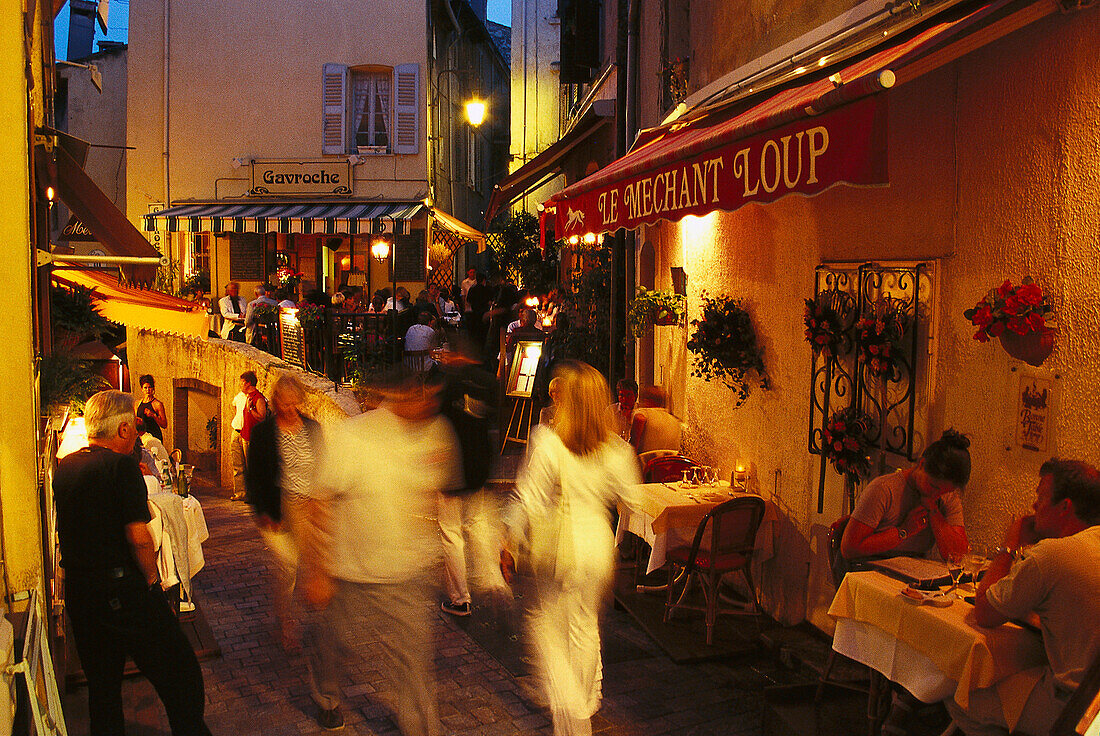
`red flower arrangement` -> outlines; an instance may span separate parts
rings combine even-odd
[[[964,311],[964,316],[979,328],[972,338],[980,342],[988,342],[991,337],[999,337],[1007,330],[1019,335],[1025,335],[1031,332],[1044,333],[1050,329],[1047,325],[1047,316],[1052,310],[1041,287],[1026,276],[1020,285],[1014,286],[1007,278],[1000,287],[992,290],[971,309]]]
[[[324,318],[324,307],[318,305],[307,303],[303,303],[298,306],[297,316],[299,323],[305,327],[314,327],[320,324]]]
[[[885,298],[877,301],[867,313],[866,311],[857,324],[860,353],[864,364],[873,376],[887,378],[891,376],[901,351],[903,337],[908,327],[908,319],[903,304],[895,299]]]
[[[873,424],[873,418],[852,406],[832,413],[823,429],[821,450],[839,474],[847,476],[850,481],[855,482],[861,477],[865,477],[870,473],[871,462],[869,454],[870,448],[866,438]]]
[[[291,268],[286,266],[280,266],[275,273],[275,282],[277,287],[287,289],[293,292],[304,277],[304,273],[298,272]]]
[[[805,299],[804,321],[806,341],[810,343],[815,353],[821,352],[825,357],[835,356],[844,331],[841,316],[832,304],[832,300],[824,298],[827,292],[823,292],[817,299]]]

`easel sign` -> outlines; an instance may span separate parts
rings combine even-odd
[[[511,397],[531,398],[536,370],[541,357],[542,341],[535,341],[521,341],[515,346],[506,387],[506,395]]]

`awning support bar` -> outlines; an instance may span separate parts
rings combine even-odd
[[[153,257],[93,255],[74,255],[56,254],[42,250],[38,250],[36,256],[36,265],[41,266],[51,263],[74,263],[78,264],[91,263],[102,263],[116,265],[134,264],[166,266],[169,262],[167,256]]]

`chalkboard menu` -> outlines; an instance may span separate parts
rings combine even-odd
[[[260,234],[244,233],[230,234],[229,241],[229,263],[231,280],[256,281],[261,281],[265,280],[264,266],[263,239]]]
[[[305,369],[304,342],[304,333],[296,315],[283,311],[280,315],[281,347],[281,356],[284,361],[299,368]]]
[[[391,274],[391,278],[397,281],[423,281],[425,277],[425,266],[426,256],[424,231],[415,231],[410,234],[404,235],[394,234],[394,244],[395,274]]]

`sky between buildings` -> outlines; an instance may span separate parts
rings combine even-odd
[[[109,0],[108,31],[105,35],[97,25],[93,52],[98,50],[98,42],[104,40],[128,42],[128,24],[129,0]],[[69,5],[66,3],[55,20],[55,55],[58,60],[68,60],[66,55],[69,18]],[[487,13],[488,19],[497,23],[510,26],[511,17],[511,0],[487,0]]]

